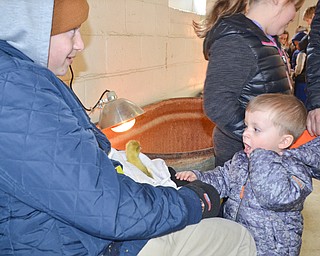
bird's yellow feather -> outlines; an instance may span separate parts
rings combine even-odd
[[[141,149],[141,147],[139,141],[135,140],[131,140],[127,142],[125,151],[126,153],[127,161],[134,165],[149,177],[153,178],[152,174],[143,163],[140,158],[139,156]]]

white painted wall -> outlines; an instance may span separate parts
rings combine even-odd
[[[126,98],[142,106],[167,98],[191,96],[197,95],[203,88],[207,63],[204,59],[202,53],[202,40],[196,37],[191,26],[193,20],[200,20],[201,16],[186,12],[179,11],[168,7],[168,0],[88,0],[90,7],[89,19],[82,27],[82,33],[86,48],[82,54],[78,55],[73,65],[75,76],[74,89],[85,106],[90,107],[94,105],[102,92],[106,89],[115,90],[119,97]],[[299,25],[307,25],[302,20],[302,12],[309,6],[315,4],[318,0],[307,0],[301,10],[289,27],[290,37],[294,35],[293,31]],[[94,122],[98,120],[99,110],[90,116]],[[208,8],[210,8],[215,0],[207,0]],[[63,80],[68,81],[71,75],[67,75]]]
[[[75,76],[73,88],[85,106],[90,107],[94,105],[102,92],[106,89],[115,90],[119,97],[128,99],[142,106],[164,99],[176,97],[194,96],[202,90],[207,64],[202,55],[202,40],[196,37],[191,26],[193,19],[199,20],[199,16],[191,13],[182,12],[168,7],[168,0],[88,0],[90,7],[89,19],[81,28],[86,48],[83,53],[78,55],[73,65]],[[92,121],[98,121],[99,110],[91,115]],[[68,81],[70,74],[62,79]]]

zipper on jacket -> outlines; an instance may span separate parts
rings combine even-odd
[[[240,209],[243,201],[245,190],[247,183],[249,179],[250,169],[250,164],[249,162],[248,169],[248,174],[244,183],[241,188],[239,196],[240,197],[240,201],[235,217],[235,221],[238,222],[239,212]]]

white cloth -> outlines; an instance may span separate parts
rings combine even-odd
[[[167,186],[177,188],[176,184],[171,180],[169,171],[167,166],[164,160],[159,158],[160,159],[154,159],[152,160],[144,154],[140,152],[139,157],[142,162],[152,174],[154,178],[150,178],[134,165],[128,162],[127,160],[125,151],[119,151],[113,148],[112,148],[109,154],[109,158],[119,161],[123,166],[123,170],[124,174],[128,176],[137,182],[142,183],[146,183],[150,184],[154,186]]]

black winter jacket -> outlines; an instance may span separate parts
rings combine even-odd
[[[308,47],[307,50],[307,68],[306,72],[307,78],[307,97],[306,106],[309,111],[320,107],[320,66],[320,49],[319,45],[320,35],[319,30],[320,32],[320,1],[318,1],[314,17],[312,21]]]
[[[207,73],[204,90],[204,107],[207,115],[217,126],[223,133],[242,142],[242,135],[244,127],[243,120],[246,106],[251,98],[264,93],[291,93],[290,81],[288,77],[287,67],[283,59],[280,55],[281,47],[270,40],[259,27],[251,20],[247,18],[242,14],[238,14],[222,19],[209,31],[204,42],[204,53],[209,59]]]

